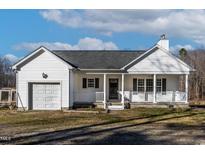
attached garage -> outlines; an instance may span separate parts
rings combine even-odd
[[[61,92],[60,83],[29,83],[29,87],[30,103],[29,108],[35,110],[60,110],[61,108]]]
[[[12,67],[16,74],[16,80],[17,100],[17,104],[18,110],[65,110],[73,107],[73,88],[72,81],[73,83],[72,72],[73,66],[72,66],[61,58],[59,57],[51,51],[43,47],[39,48],[18,62]]]

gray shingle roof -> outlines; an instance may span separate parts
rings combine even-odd
[[[101,51],[97,50],[81,50],[83,51],[75,50],[53,50],[52,52],[59,57],[68,63],[75,67],[82,69],[119,69],[121,68],[132,61],[133,60],[138,57],[143,53],[146,52],[143,50],[136,50],[138,51],[132,50],[110,50],[112,51],[105,50]]]

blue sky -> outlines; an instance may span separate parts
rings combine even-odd
[[[1,21],[0,28],[0,56],[5,56],[14,61],[24,56],[39,46],[42,45],[46,46],[51,49],[121,49],[146,49],[155,44],[158,40],[160,35],[164,33],[169,37],[171,50],[175,51],[182,47],[189,49],[200,48],[205,46],[205,37],[203,33],[205,30],[205,10],[124,10],[0,10],[0,17]]]

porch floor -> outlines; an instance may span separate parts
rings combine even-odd
[[[189,104],[182,103],[178,102],[179,103],[175,102],[159,102],[155,103],[151,102],[132,102],[130,103],[126,101],[125,104],[125,108],[135,108],[140,107],[155,108],[153,107],[165,108],[170,107],[168,106],[173,105],[171,106],[175,108],[177,107],[188,108],[189,106]],[[73,109],[74,108],[103,108],[104,106],[102,102],[80,102],[82,103],[77,102],[79,103],[74,103]],[[122,106],[122,105],[121,101],[117,100],[119,101],[109,101],[107,102],[108,106]]]
[[[179,108],[177,107],[182,108],[189,108],[189,104],[182,103],[178,102],[178,103],[176,102],[172,103],[160,102],[156,103],[150,102],[136,102],[128,103],[130,102],[125,102],[125,109],[143,107],[148,108],[152,108],[156,107],[161,108],[170,108],[168,107]],[[122,103],[118,101],[119,102],[108,102],[108,106],[122,106]],[[103,103],[94,103],[97,108],[99,107],[103,107]]]

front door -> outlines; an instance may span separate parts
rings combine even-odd
[[[109,79],[109,99],[118,99],[118,79]]]

